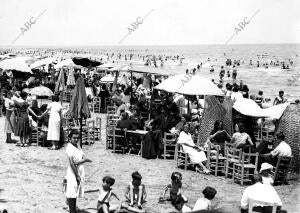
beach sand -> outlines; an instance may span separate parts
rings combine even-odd
[[[225,179],[222,177],[209,176],[176,168],[176,162],[169,160],[163,160],[159,159],[149,160],[136,156],[118,154],[114,154],[109,150],[105,150],[105,115],[101,115],[102,119],[102,135],[101,140],[90,146],[84,146],[84,152],[93,162],[85,165],[87,180],[85,186],[85,190],[95,189],[101,185],[103,176],[110,175],[116,179],[116,183],[113,187],[114,191],[122,198],[123,198],[125,188],[131,179],[131,173],[137,170],[142,174],[144,183],[148,194],[147,202],[145,205],[146,212],[157,213],[166,213],[173,209],[170,204],[158,204],[158,199],[163,188],[170,180],[171,172],[178,171],[183,174],[183,187],[184,193],[189,200],[189,205],[193,206],[203,189],[207,186],[211,186],[217,189],[217,193],[214,203],[223,208],[225,212],[239,212],[240,199],[245,188],[235,183],[230,179]],[[6,144],[4,130],[4,117],[0,117],[0,124],[0,209],[4,207],[7,208],[9,213],[19,213],[23,212],[38,213],[50,212],[53,213],[66,213],[67,211],[63,209],[66,205],[65,201],[65,197],[62,191],[62,184],[63,178],[66,173],[67,164],[67,160],[64,147],[57,151],[51,151],[44,147],[32,146],[28,148],[17,147],[13,144]],[[300,212],[300,182],[291,181],[291,185],[275,187],[283,203],[283,208],[289,212]],[[82,213],[92,212],[96,212],[97,193],[86,193],[86,198],[78,200],[78,206]]]

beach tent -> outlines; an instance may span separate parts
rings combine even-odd
[[[32,72],[29,64],[30,62],[33,58],[29,57],[17,57],[15,58],[7,59],[0,61],[0,68],[2,68],[4,70],[15,70],[21,72],[31,73],[32,75]]]

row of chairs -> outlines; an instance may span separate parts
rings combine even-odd
[[[253,153],[243,152],[242,149],[237,149],[233,147],[231,143],[225,143],[225,156],[220,156],[220,148],[218,145],[215,150],[211,150],[208,146],[207,155],[207,168],[216,176],[221,173],[228,177],[232,178],[234,181],[239,182],[242,186],[246,182],[250,182],[253,174],[257,173],[258,159],[258,153]],[[274,184],[281,184],[286,181],[288,172],[292,161],[292,157],[279,157],[277,164],[273,171]],[[177,167],[182,167],[186,170],[188,167],[193,165],[190,161],[187,154],[182,151],[180,145],[177,145]]]
[[[102,121],[100,117],[96,117],[96,119],[94,120],[83,120],[82,123],[82,143],[85,144],[90,144],[95,143],[96,140],[101,140]],[[45,140],[40,138],[41,137],[41,133],[43,132],[41,127],[35,127],[31,125],[31,132],[30,137],[29,139],[31,144],[41,145],[44,146],[45,144]],[[70,120],[64,117],[63,119],[62,117],[62,129],[64,134],[64,138],[68,138],[67,137],[69,133],[72,128],[79,128],[80,124],[79,120],[75,120],[75,119]]]
[[[95,97],[92,100],[91,104],[90,102],[90,108],[92,112],[96,113],[100,113],[102,112],[101,109],[101,98],[99,97]],[[105,98],[104,101],[105,101],[104,108],[105,106],[104,111],[104,113],[110,114],[114,114],[112,110],[110,109],[113,107],[115,110],[116,112],[116,107],[114,106],[111,106],[112,102],[111,104],[111,99],[109,98]]]

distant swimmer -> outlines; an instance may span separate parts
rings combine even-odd
[[[212,64],[211,67],[210,72],[213,73],[214,72],[214,68]]]

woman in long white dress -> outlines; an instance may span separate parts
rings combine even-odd
[[[194,143],[190,133],[189,132],[190,126],[187,122],[187,124],[185,124],[182,132],[180,134],[177,143],[182,145],[183,151],[188,154],[189,157],[192,163],[196,164],[196,170],[197,172],[201,171],[199,169],[199,166],[205,174],[209,174],[210,171],[203,165],[203,162],[207,160],[206,156],[202,148],[196,146]]]
[[[70,139],[70,143],[68,143],[66,149],[66,153],[68,157],[68,165],[66,177],[67,183],[65,194],[66,197],[68,202],[69,208],[69,212],[72,213],[76,213],[76,199],[78,198],[82,198],[84,195],[84,184],[85,178],[84,165],[82,165],[86,162],[92,162],[86,158],[84,153],[80,146],[80,142],[79,137],[80,134],[78,130],[74,129],[73,129],[69,135]]]
[[[55,95],[52,98],[52,103],[48,104],[47,109],[40,117],[40,118],[44,116],[46,113],[51,112],[48,114],[50,114],[49,118],[48,127],[47,140],[52,141],[52,145],[54,145],[49,149],[54,150],[58,149],[58,143],[60,139],[61,115],[62,106],[61,105],[59,102],[59,97]]]

